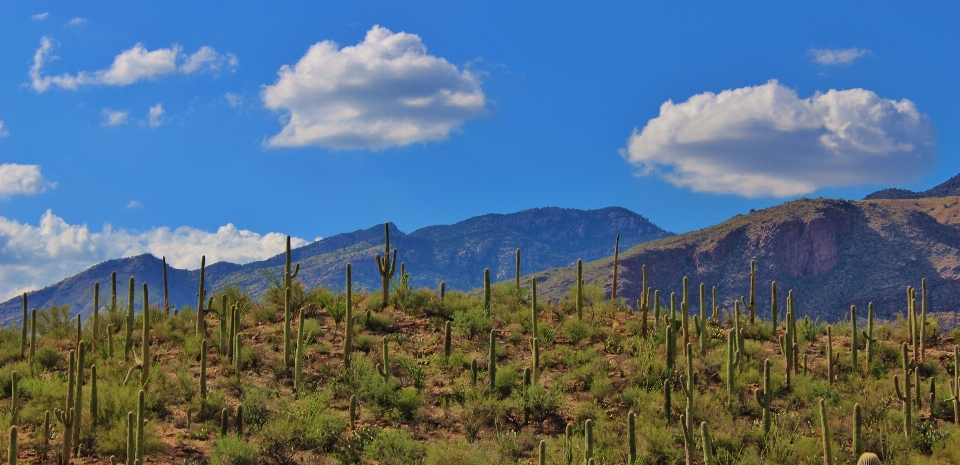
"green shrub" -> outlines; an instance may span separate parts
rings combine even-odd
[[[254,465],[257,463],[256,458],[257,451],[255,447],[249,444],[239,437],[235,435],[227,435],[216,440],[211,452],[211,465]]]
[[[403,465],[419,463],[423,458],[425,451],[425,447],[410,436],[405,430],[399,429],[389,429],[383,431],[365,447],[366,453],[383,465]]]
[[[35,362],[43,369],[49,371],[60,368],[62,364],[64,367],[66,364],[64,360],[56,350],[46,346],[42,346],[35,352]]]
[[[454,328],[458,333],[474,340],[478,336],[488,334],[493,326],[492,320],[486,315],[486,310],[481,306],[476,306],[466,310],[459,310],[453,314]]]
[[[571,318],[566,321],[563,326],[563,331],[568,337],[573,345],[577,345],[584,339],[590,335],[591,331],[591,326],[584,321]]]

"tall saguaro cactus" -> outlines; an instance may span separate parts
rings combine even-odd
[[[346,313],[345,317],[346,323],[345,327],[344,350],[344,365],[346,370],[349,370],[350,366],[353,337],[353,328],[352,293],[351,265],[349,262],[346,266]]]
[[[531,327],[534,338],[539,337],[539,310],[537,307],[537,300],[536,279],[534,276],[531,281],[532,293],[531,322]]]
[[[857,402],[854,406],[853,433],[852,443],[853,455],[859,457],[864,451],[861,431],[862,423],[861,405]]]
[[[205,283],[205,254],[201,259],[199,286],[197,295],[198,297],[198,303],[195,327],[196,334],[200,335],[201,337],[205,337],[205,318],[204,303],[206,294]]]
[[[484,283],[484,308],[486,312],[486,316],[490,318],[491,312],[491,287],[490,272],[489,268],[485,268],[483,277]]]
[[[489,338],[488,371],[490,393],[494,392],[496,388],[496,329],[491,329]]]
[[[384,227],[385,231],[385,250],[383,258],[377,253],[376,260],[377,266],[382,282],[382,300],[381,307],[384,308],[389,304],[389,289],[390,281],[393,277],[395,273],[397,252],[396,248],[393,249],[393,258],[390,257],[389,228],[389,223],[385,223]]]
[[[143,324],[142,328],[141,365],[141,377],[140,386],[145,389],[147,382],[149,378],[151,358],[150,351],[150,334],[151,328],[148,291],[147,283],[143,282],[143,307],[142,312]]]
[[[615,250],[613,268],[613,272],[611,290],[611,299],[616,301],[617,297],[618,271],[619,251],[619,243],[620,237],[619,233],[616,237],[615,246]]]
[[[866,364],[866,368],[869,372],[873,359],[873,350],[876,340],[874,337],[874,311],[873,304],[871,301],[868,305],[868,311],[867,326],[866,330],[861,333],[865,340]]]
[[[577,316],[578,320],[582,320],[583,314],[583,290],[582,267],[582,259],[577,259],[577,281],[576,308]]]
[[[771,418],[770,411],[772,390],[770,380],[770,360],[765,358],[763,368],[763,389],[755,391],[755,396],[758,403],[761,407],[763,411],[762,417],[763,429],[765,435],[769,433],[771,426]]]
[[[829,427],[824,399],[819,399],[819,407],[821,423],[821,429],[823,441],[824,465],[833,465],[832,451],[830,442]]]
[[[734,397],[735,385],[735,368],[740,364],[741,356],[741,352],[736,350],[735,343],[736,337],[732,328],[727,334],[727,354],[726,371],[727,377],[726,381],[727,385],[728,401],[728,405],[732,405]]]
[[[134,277],[130,276],[129,283],[127,309],[125,333],[124,352],[124,361],[129,361],[133,343],[134,307],[134,301],[135,297],[134,290],[135,286]]]
[[[519,248],[516,251],[516,258],[515,287],[518,294],[520,290],[520,280],[521,272],[520,274],[521,266],[520,267],[521,259],[521,252]]]
[[[635,432],[635,413],[631,410],[628,414],[628,464],[632,465],[636,463],[637,459],[636,430]]]
[[[894,375],[894,385],[897,398],[903,403],[904,419],[904,427],[906,436],[909,437],[912,432],[912,407],[913,399],[911,395],[911,377],[913,370],[910,366],[910,361],[908,357],[908,353],[907,342],[902,343],[903,372],[904,380],[903,384],[904,388],[901,392],[901,389],[898,375]]]
[[[858,373],[858,337],[857,320],[856,307],[852,304],[850,308],[851,332],[851,369],[854,374]]]
[[[756,284],[756,277],[755,260],[751,260],[750,265],[750,290],[749,303],[745,302],[745,306],[749,307],[749,322],[752,326],[755,322]]]

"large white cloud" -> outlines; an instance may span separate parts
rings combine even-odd
[[[218,70],[225,65],[235,67],[237,63],[236,57],[231,54],[221,54],[208,46],[204,46],[192,55],[183,54],[180,45],[150,51],[139,43],[117,55],[109,68],[92,72],[80,71],[75,76],[67,73],[55,76],[43,76],[43,66],[51,60],[54,46],[52,38],[44,36],[41,40],[40,46],[35,53],[33,63],[29,72],[33,89],[39,93],[47,91],[52,85],[68,90],[76,90],[82,86],[99,85],[126,86],[145,79],[153,79],[163,75],[175,73],[191,74],[197,72]]]
[[[0,199],[6,199],[12,196],[18,195],[31,196],[44,191],[50,188],[56,187],[56,183],[49,182],[42,174],[39,165],[24,165],[12,163],[0,164]]]
[[[177,268],[198,269],[201,255],[206,255],[208,264],[223,261],[242,264],[264,259],[282,253],[285,248],[285,235],[275,232],[262,235],[248,230],[241,230],[230,224],[221,227],[214,233],[184,226],[172,230],[166,226],[143,232],[134,232],[105,225],[101,232],[93,232],[85,225],[71,225],[48,210],[41,218],[38,226],[23,223],[0,216],[0,302],[21,293],[52,284],[105,260],[150,253],[156,256],[166,256],[167,263]],[[290,244],[295,247],[305,245],[307,241],[293,237]]]
[[[819,188],[871,184],[894,185],[917,179],[934,166],[936,146],[936,130],[927,117],[918,112],[912,101],[884,99],[865,89],[832,90],[801,100],[796,92],[773,80],[763,85],[695,95],[679,105],[667,100],[661,107],[659,116],[649,121],[642,131],[634,130],[621,154],[636,167],[638,175],[657,175],[676,186],[703,192],[741,195],[750,197],[773,196],[781,197],[807,194]]]
[[[467,119],[484,112],[486,103],[478,76],[467,70],[462,71],[443,58],[429,55],[419,36],[403,32],[395,33],[379,26],[373,26],[359,45],[340,48],[332,40],[315,43],[294,66],[285,65],[278,71],[279,77],[274,84],[262,86],[261,97],[266,109],[285,111],[282,131],[268,140],[266,145],[274,147],[290,147],[318,145],[334,149],[382,149],[420,142],[444,140]]]

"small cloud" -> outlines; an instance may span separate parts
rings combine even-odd
[[[46,20],[49,16],[49,12],[45,12],[43,13],[35,14],[31,16],[31,19],[38,21],[42,21]]]
[[[126,209],[141,209],[145,206],[142,203],[136,200],[132,200],[127,204]]]
[[[231,54],[224,55],[217,52],[211,47],[203,46],[195,53],[189,56],[181,53],[183,48],[175,44],[169,48],[162,48],[150,51],[143,44],[139,43],[117,55],[109,68],[91,72],[81,71],[74,75],[67,73],[55,76],[44,76],[42,72],[45,64],[52,59],[54,40],[47,36],[41,38],[40,46],[35,52],[32,66],[29,71],[32,87],[37,93],[43,93],[53,86],[68,90],[76,90],[82,86],[100,85],[119,86],[130,85],[145,79],[155,79],[161,76],[179,72],[183,74],[218,70],[225,63],[236,62],[236,58]]]
[[[87,19],[81,17],[78,17],[71,19],[67,24],[71,26],[78,26],[86,23]]]
[[[0,137],[5,137],[9,135],[9,133],[5,128],[5,124],[3,120],[0,120]]]
[[[807,194],[821,188],[871,184],[892,185],[916,180],[935,165],[937,131],[926,115],[919,113],[913,101],[885,99],[866,89],[832,90],[803,99],[793,90],[773,80],[763,85],[694,95],[682,103],[664,102],[658,116],[650,120],[642,130],[635,129],[621,155],[635,167],[637,176],[656,175],[676,186],[699,192],[757,197],[786,197]]]
[[[322,146],[333,149],[364,149],[377,150],[423,142],[444,140],[468,119],[482,114],[487,107],[479,76],[469,70],[462,71],[442,57],[430,55],[419,36],[403,32],[396,33],[375,25],[358,45],[342,47],[331,41],[315,43],[295,65],[283,65],[278,72],[279,76],[274,84],[261,86],[261,98],[266,108],[285,112],[281,119],[284,126],[280,132],[267,140],[266,145],[272,147]]]
[[[43,192],[49,188],[55,188],[57,184],[51,182],[44,178],[41,173],[39,165],[25,165],[10,163],[0,164],[0,199],[6,199],[12,196],[18,195],[31,196]]]
[[[162,104],[158,103],[157,105],[150,107],[148,115],[148,122],[150,127],[157,127],[163,124],[162,116],[164,115],[164,110]]]
[[[104,126],[115,126],[125,124],[128,122],[129,111],[113,110],[108,108],[104,108],[102,112],[102,120],[101,124]]]
[[[238,107],[243,104],[243,99],[240,95],[229,92],[225,92],[224,97],[230,106],[234,108]]]
[[[870,50],[866,49],[851,48],[845,49],[817,49],[811,48],[808,53],[813,57],[814,61],[823,65],[831,66],[832,65],[844,65],[851,64],[856,60],[864,56],[873,54]]]

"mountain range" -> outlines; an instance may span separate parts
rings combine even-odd
[[[768,319],[770,311],[770,281],[778,282],[781,315],[788,290],[795,291],[798,313],[833,321],[846,318],[852,304],[865,316],[867,303],[874,302],[878,317],[891,318],[905,308],[906,285],[918,287],[927,279],[930,311],[955,314],[960,291],[960,175],[923,193],[889,188],[870,194],[865,200],[801,199],[735,217],[714,226],[678,235],[665,231],[638,214],[618,207],[587,211],[557,208],[537,208],[511,214],[482,215],[452,225],[430,226],[405,234],[389,223],[391,246],[396,248],[414,287],[436,288],[443,279],[449,289],[469,290],[482,286],[482,270],[488,267],[495,282],[514,278],[516,249],[521,249],[523,280],[538,277],[538,294],[544,299],[560,300],[575,283],[575,260],[584,259],[584,281],[603,281],[609,294],[613,262],[614,237],[620,235],[619,279],[618,292],[631,306],[639,294],[641,267],[646,264],[650,286],[661,291],[663,304],[668,305],[670,292],[680,293],[683,276],[690,277],[691,306],[699,307],[699,283],[717,287],[719,306],[729,309],[740,296],[748,296],[750,261],[755,260],[757,275],[757,313]],[[381,283],[374,257],[384,249],[384,225],[378,225],[362,230],[333,236],[292,250],[293,261],[301,264],[299,279],[309,288],[319,285],[338,290],[343,288],[346,263],[352,263],[354,284],[374,291]],[[29,294],[29,307],[70,304],[71,313],[92,311],[93,282],[101,283],[101,296],[109,296],[110,272],[117,271],[119,292],[124,297],[129,276],[148,283],[157,304],[162,297],[162,263],[158,257],[143,255],[104,262],[65,280]],[[263,294],[283,269],[283,253],[265,260],[243,265],[222,262],[206,266],[207,288],[214,291],[234,283],[255,296]],[[199,270],[167,269],[172,305],[195,305]],[[19,297],[0,304],[0,325],[19,318],[22,307]]]
[[[620,235],[621,251],[646,241],[673,235],[640,215],[623,208],[612,207],[588,211],[550,207],[532,209],[510,214],[489,214],[468,219],[452,225],[429,226],[405,235],[389,222],[390,246],[399,250],[398,259],[410,274],[412,287],[436,288],[444,280],[448,289],[470,290],[483,285],[483,268],[490,268],[492,280],[498,281],[515,276],[515,251],[521,249],[521,274],[570,265],[580,258],[588,262],[613,254],[616,235]],[[309,288],[320,285],[342,291],[345,281],[345,264],[352,263],[353,285],[372,290],[380,288],[380,276],[376,267],[375,255],[384,251],[384,224],[362,230],[332,236],[292,250],[292,260],[300,264],[298,278]],[[53,304],[70,306],[71,314],[92,312],[94,283],[100,282],[101,301],[109,298],[111,273],[117,272],[119,297],[126,299],[129,277],[135,277],[138,300],[142,281],[148,283],[152,302],[160,304],[163,293],[163,266],[160,258],[146,254],[103,262],[46,288],[28,293],[28,307],[42,308]],[[240,265],[223,262],[208,265],[205,269],[206,288],[211,292],[235,283],[254,296],[260,296],[282,272],[285,256],[281,253],[266,260]],[[195,305],[200,270],[184,270],[167,267],[170,305]],[[0,324],[19,319],[23,301],[18,297],[0,304]]]

